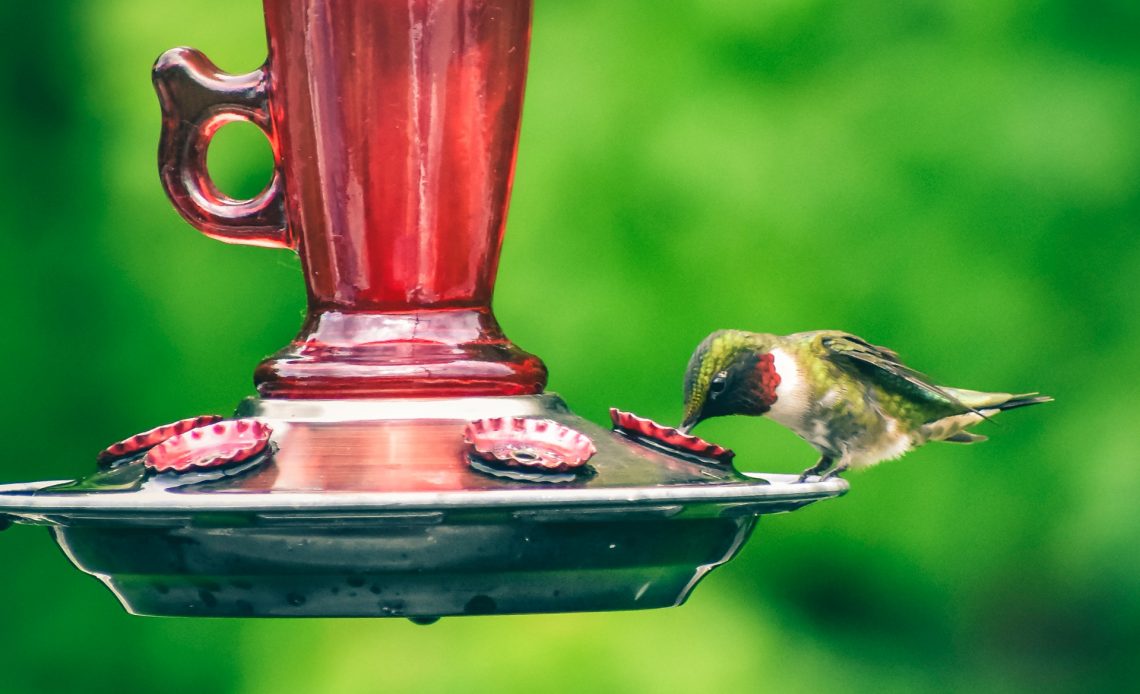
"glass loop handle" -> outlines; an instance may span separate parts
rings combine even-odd
[[[193,226],[208,236],[224,242],[269,247],[293,247],[286,220],[284,200],[284,185],[277,142],[269,113],[267,73],[264,68],[245,74],[233,75],[221,71],[203,54],[195,49],[182,47],[169,50],[158,59],[153,70],[153,79],[162,110],[162,132],[159,148],[160,177],[167,194],[178,212]],[[275,164],[272,180],[261,194],[249,200],[237,200],[221,193],[208,174],[206,156],[211,138],[225,124],[240,120],[254,123],[262,129],[273,147]]]

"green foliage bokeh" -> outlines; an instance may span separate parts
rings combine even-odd
[[[763,521],[738,560],[714,572],[684,608],[642,613],[449,619],[427,629],[396,620],[167,620],[129,617],[99,583],[71,568],[41,529],[17,527],[1,535],[0,690],[7,692],[725,691],[1107,691],[1140,679],[1140,467],[1134,379],[1140,371],[1140,9],[1130,0],[927,0],[717,0],[710,2],[539,0],[517,177],[495,308],[510,337],[547,361],[553,389],[596,422],[615,404],[667,422],[679,417],[680,377],[690,349],[709,331],[726,326],[775,332],[842,327],[899,350],[913,365],[955,386],[1050,392],[1056,404],[1008,414],[986,431],[993,440],[970,448],[936,445],[852,478],[849,496]],[[159,116],[147,69],[166,47],[194,44],[230,72],[250,70],[264,59],[264,33],[258,0],[53,0],[0,6],[0,281],[5,345],[2,482],[83,475],[107,440],[191,414],[227,410],[251,391],[251,367],[295,333],[305,301],[299,265],[291,254],[218,244],[188,229],[165,200],[154,168]],[[701,434],[734,447],[745,469],[793,473],[814,461],[810,448],[769,422],[711,421]],[[256,134],[234,132],[210,156],[224,186],[249,194],[267,177],[266,147]]]

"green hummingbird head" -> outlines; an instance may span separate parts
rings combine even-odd
[[[686,433],[701,421],[712,417],[734,414],[761,415],[768,411],[776,399],[775,388],[779,381],[774,371],[770,336],[735,330],[722,330],[713,333],[703,340],[690,358],[684,382],[685,410],[680,430]]]

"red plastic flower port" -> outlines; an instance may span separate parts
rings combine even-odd
[[[685,454],[716,463],[730,465],[735,455],[733,451],[691,435],[684,434],[675,428],[661,425],[650,419],[640,417],[631,413],[611,408],[610,414],[615,430],[641,443],[648,443],[672,453]]]
[[[586,435],[550,420],[515,417],[482,419],[471,422],[465,427],[465,441],[472,456],[489,464],[543,473],[561,473],[580,469],[597,452],[594,444]]]
[[[254,419],[240,419],[214,423],[171,438],[151,449],[143,459],[146,467],[157,472],[183,472],[221,467],[244,462],[266,451],[269,445],[271,430],[266,424]]]
[[[197,428],[223,421],[223,417],[219,415],[204,415],[197,417],[185,419],[173,423],[160,426],[115,443],[100,452],[97,457],[97,461],[100,467],[109,468],[120,462],[134,457],[173,437]]]

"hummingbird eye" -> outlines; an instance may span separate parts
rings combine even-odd
[[[727,384],[728,375],[727,371],[722,371],[714,376],[709,386],[709,395],[713,400],[723,392]]]

